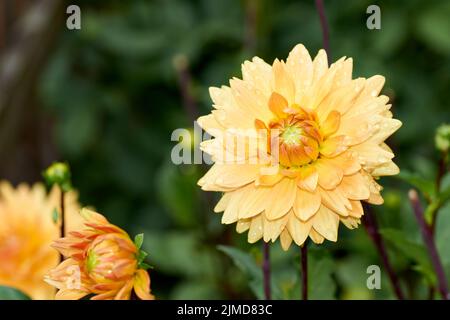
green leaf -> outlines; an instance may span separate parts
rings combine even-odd
[[[385,240],[393,247],[400,252],[406,257],[416,263],[415,270],[421,272],[427,278],[430,283],[435,284],[436,282],[436,277],[430,261],[429,256],[424,246],[409,239],[402,231],[387,228],[379,230]]]
[[[325,299],[335,299],[336,287],[335,281],[334,281],[332,276],[335,266],[333,261],[328,254],[321,252],[317,250],[309,250],[308,255],[308,294],[309,298],[314,300]]]
[[[434,199],[436,192],[435,185],[434,181],[428,180],[414,173],[409,172],[404,170],[403,169],[397,177],[407,182],[421,191],[429,200]]]
[[[264,299],[263,280],[263,275],[261,266],[258,265],[253,257],[249,254],[239,249],[233,247],[220,245],[216,248],[224,253],[230,257],[238,268],[250,279],[249,286],[252,291],[258,299]],[[273,276],[272,275],[271,284],[272,295],[274,299],[278,299],[282,297],[282,292],[279,287]]]
[[[0,286],[0,300],[30,300],[32,299],[25,294],[17,289],[9,287],[4,286]]]
[[[140,249],[142,246],[144,239],[144,235],[143,233],[139,233],[141,234],[136,235],[134,239],[134,242],[137,248]]]
[[[231,258],[236,266],[249,278],[249,286],[258,299],[264,299],[263,288],[263,275],[260,267],[258,267],[255,260],[247,253],[235,248],[228,246],[219,245],[217,249],[223,252]]]

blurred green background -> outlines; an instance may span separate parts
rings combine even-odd
[[[236,234],[233,226],[220,226],[220,216],[211,211],[219,195],[201,191],[195,183],[208,168],[198,165],[173,165],[170,159],[170,150],[176,144],[169,139],[175,128],[192,128],[194,118],[212,109],[207,87],[225,85],[230,77],[240,77],[240,64],[255,55],[271,63],[275,57],[284,59],[296,43],[303,43],[314,56],[322,46],[322,36],[314,1],[282,0],[178,0],[76,1],[81,8],[83,28],[71,31],[65,28],[65,15],[60,15],[44,34],[46,41],[40,40],[34,49],[17,46],[24,39],[14,37],[4,40],[2,49],[16,48],[18,56],[27,50],[35,68],[26,69],[18,78],[16,87],[7,86],[12,82],[2,82],[0,103],[0,178],[16,181],[39,181],[41,170],[55,160],[67,160],[72,168],[73,182],[80,193],[82,203],[90,205],[132,234],[145,233],[144,247],[149,253],[153,291],[159,299],[253,298],[261,296],[261,278],[257,267],[261,260],[260,243],[248,245],[245,236]],[[394,116],[403,122],[403,126],[389,142],[396,153],[396,163],[404,170],[433,181],[439,156],[434,146],[435,128],[450,119],[450,1],[324,1],[330,28],[330,44],[333,61],[344,55],[354,59],[354,77],[382,74],[388,79],[383,92],[391,98]],[[384,271],[381,290],[367,290],[367,266],[381,263],[374,246],[363,227],[353,232],[341,227],[340,241],[319,246],[310,245],[310,297],[318,299],[382,299],[395,297]],[[376,212],[395,269],[401,279],[401,285],[409,298],[427,298],[433,277],[419,231],[407,200],[408,184],[394,177],[383,179],[385,202]],[[300,298],[299,248],[293,247],[285,254],[277,243],[272,248],[275,298]],[[450,272],[450,205],[440,209],[436,239],[443,262]],[[381,30],[368,30],[366,8],[373,3],[381,7]],[[236,265],[217,245],[233,246],[242,250],[231,254],[239,261]],[[21,105],[17,112],[7,111],[15,104]],[[449,186],[450,180],[447,174],[442,186]],[[33,7],[34,2],[22,1]]]

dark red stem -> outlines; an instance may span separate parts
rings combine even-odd
[[[399,284],[399,281],[397,276],[393,269],[388,256],[386,248],[380,234],[377,222],[371,208],[367,205],[365,205],[364,208],[365,213],[362,219],[364,225],[369,235],[373,241],[376,247],[381,258],[383,264],[388,274],[391,283],[393,288],[396,295],[399,300],[403,300],[404,296]]]
[[[413,210],[420,228],[425,245],[427,247],[430,258],[437,277],[438,283],[438,288],[444,300],[450,299],[448,292],[447,280],[443,266],[440,259],[434,240],[431,228],[426,222],[424,218],[424,212],[417,193],[415,190],[410,190],[409,196]]]
[[[264,289],[265,299],[267,300],[271,300],[271,282],[270,261],[270,247],[269,243],[263,242],[263,263],[262,267],[264,283]]]

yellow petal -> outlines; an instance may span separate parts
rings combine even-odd
[[[321,206],[316,214],[313,218],[313,228],[326,239],[332,241],[337,241],[339,221],[339,216],[325,206]]]
[[[268,197],[265,211],[265,215],[267,219],[272,220],[278,219],[285,215],[292,208],[295,198],[297,190],[297,187],[294,179],[285,178],[273,187]]]
[[[326,51],[322,49],[321,48],[313,61],[313,66],[314,70],[313,77],[314,82],[315,82],[319,81],[326,72],[328,69],[328,63]]]
[[[231,192],[227,193],[224,193],[223,195],[217,204],[214,209],[214,212],[218,213],[224,211],[228,205],[230,200],[233,193]]]
[[[294,83],[291,77],[287,71],[286,71],[284,63],[276,59],[273,64],[274,82],[273,87],[274,85],[274,90],[288,100],[288,104],[294,103],[295,93],[295,88]]]
[[[361,167],[361,166],[357,158],[352,154],[353,153],[348,151],[333,158],[328,159],[332,164],[342,169],[345,176],[346,175],[350,175],[354,174],[359,171],[360,171]]]
[[[268,105],[269,103],[269,108],[272,112],[275,115],[279,118],[283,118],[287,115],[284,111],[288,106],[288,101],[280,94],[276,92],[273,92],[270,97],[269,100]]]
[[[300,101],[301,96],[305,93],[306,89],[311,85],[313,74],[313,67],[312,60],[308,51],[302,44],[298,44],[293,48],[288,57],[286,63],[286,67],[294,82],[296,93],[295,101]]]
[[[305,221],[312,217],[316,213],[319,208],[321,203],[321,199],[320,194],[316,192],[312,193],[298,188],[297,192],[296,199],[294,203],[294,207],[293,208],[296,216],[303,221]]]
[[[297,183],[298,187],[310,192],[314,192],[317,186],[319,176],[317,171],[314,166],[306,166],[308,167],[304,167],[299,170],[299,175],[297,179]]]
[[[60,290],[56,293],[55,298],[55,300],[78,300],[84,297],[89,294],[88,292],[80,290],[72,289],[63,289],[65,290]]]
[[[315,162],[314,167],[316,168],[318,175],[318,184],[323,188],[328,190],[333,189],[340,183],[343,177],[343,170],[335,165],[331,162],[323,159],[320,159]]]
[[[83,218],[88,222],[99,224],[104,224],[109,223],[106,218],[102,215],[98,213],[93,211],[86,208],[82,208],[80,213]]]
[[[238,216],[241,200],[246,196],[247,192],[247,188],[243,188],[230,192],[230,199],[226,208],[223,215],[221,220],[222,224],[230,224],[235,222],[238,220]]]
[[[351,200],[350,203],[352,204],[352,208],[349,212],[349,216],[351,216],[355,218],[360,218],[364,213],[362,205],[360,201],[356,200]]]
[[[139,269],[136,273],[134,277],[134,290],[137,296],[142,300],[154,300],[155,298],[150,292],[150,278],[148,272],[142,269]]]
[[[375,168],[371,173],[374,176],[389,176],[398,174],[400,171],[400,170],[396,164],[394,162],[390,161],[389,161]]]
[[[252,83],[256,87],[260,89],[262,94],[267,97],[271,94],[272,90],[271,82],[273,77],[272,66],[267,63],[263,60],[258,57],[254,57],[251,61],[245,61],[242,66],[242,70],[243,80]]]
[[[286,251],[288,250],[292,242],[292,238],[289,233],[287,229],[286,229],[281,233],[280,238],[281,245],[283,250]]]
[[[252,219],[242,219],[238,221],[236,225],[236,230],[238,233],[242,233],[246,231],[250,228],[251,220]]]
[[[342,153],[347,150],[348,147],[346,143],[347,141],[346,136],[341,135],[339,136],[330,137],[323,142],[320,146],[320,153],[325,156],[328,157],[334,157]]]
[[[255,181],[255,184],[258,186],[272,186],[278,183],[283,177],[283,175],[278,173],[274,174],[268,175],[259,175]]]
[[[336,213],[343,216],[348,216],[348,209],[352,208],[351,204],[347,198],[343,195],[339,187],[332,190],[324,190],[320,188],[318,190],[322,200],[323,204]]]
[[[341,116],[339,112],[335,110],[334,110],[329,113],[329,114],[326,119],[321,126],[320,126],[323,137],[326,138],[331,135],[335,133],[338,130]]]
[[[288,220],[289,214],[288,214],[279,219],[270,221],[263,217],[264,235],[264,241],[267,242],[271,241],[274,242],[280,235],[283,230],[284,230]]]
[[[352,76],[353,62],[352,58],[349,58],[344,61],[341,64],[340,68],[337,70],[335,78],[335,83],[336,87],[339,87],[347,84],[352,80]],[[333,67],[334,63],[333,65],[329,68]]]
[[[269,195],[272,189],[268,187],[255,187],[251,186],[248,193],[243,197],[241,201],[238,215],[239,219],[250,218],[262,212],[265,208],[265,200]]]
[[[214,164],[210,169],[198,182],[202,189],[208,191],[229,191],[238,188],[255,181],[259,174],[260,170],[260,166],[251,164]]]
[[[359,218],[355,218],[351,216],[347,217],[341,217],[340,220],[348,229],[354,229],[358,227],[360,223],[360,219]]]
[[[119,291],[114,298],[114,300],[130,300],[131,294],[131,292],[133,288],[133,280],[130,280],[125,283],[125,284]]]
[[[303,245],[309,234],[312,226],[312,220],[306,221],[302,221],[299,219],[293,214],[290,214],[287,226],[289,232],[296,244],[300,246]]]
[[[360,173],[356,173],[356,174],[344,177],[339,187],[345,197],[354,200],[363,200],[368,199],[370,195],[370,191],[368,185],[367,187],[366,181]]]
[[[309,236],[314,243],[319,244],[323,243],[325,238],[317,232],[313,229],[315,228],[311,228]]]
[[[248,233],[248,242],[250,243],[254,243],[256,242],[262,238],[264,229],[263,228],[263,220],[261,215],[258,216],[251,219],[250,227]]]

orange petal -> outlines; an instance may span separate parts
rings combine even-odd
[[[313,193],[300,189],[297,192],[296,199],[294,203],[294,207],[293,208],[296,216],[302,221],[306,221],[310,218],[316,213],[319,208],[321,203],[321,199],[320,195],[316,192],[317,193]]]
[[[370,190],[366,183],[366,181],[359,172],[353,175],[344,177],[339,187],[343,192],[346,197],[353,200],[367,200],[370,196]]]
[[[342,153],[347,150],[348,147],[346,143],[346,136],[340,135],[341,136],[337,136],[326,139],[320,146],[320,153],[325,156],[328,157],[334,157]]]
[[[335,213],[324,206],[321,206],[317,213],[315,215],[313,219],[313,228],[322,236],[328,240],[335,242],[337,241],[339,221],[339,216]]]
[[[279,182],[283,177],[284,176],[278,173],[277,174],[269,175],[261,175],[255,180],[255,184],[258,186],[272,186]]]
[[[259,119],[255,119],[255,126],[257,130],[267,130],[266,124],[261,120]]]
[[[306,166],[308,167],[301,168],[299,171],[299,176],[297,179],[297,185],[301,188],[307,191],[313,192],[316,189],[318,181],[318,173],[316,169],[312,166]]]
[[[341,181],[343,177],[343,170],[333,164],[327,160],[320,159],[315,162],[314,167],[316,168],[318,175],[318,183],[323,189],[329,190],[335,188]]]
[[[340,123],[341,114],[337,111],[333,110],[329,114],[324,122],[321,126],[321,130],[322,134],[325,138],[333,134],[338,130]]]
[[[114,298],[114,300],[130,300],[131,294],[131,292],[133,288],[133,280],[130,280],[125,283],[125,284],[116,295]]]
[[[351,210],[352,206],[348,199],[344,196],[339,188],[332,190],[324,190],[319,187],[319,193],[322,199],[322,203],[328,208],[334,212],[342,216],[349,216],[349,210]]]
[[[151,292],[150,287],[150,278],[148,272],[142,269],[139,269],[136,273],[134,279],[134,290],[137,296],[142,300],[153,300],[156,298],[149,292]]]
[[[283,118],[287,116],[287,115],[284,111],[284,109],[288,107],[288,101],[281,95],[275,92],[273,92],[270,97],[269,100],[269,109],[279,118]]]
[[[82,208],[80,213],[84,219],[88,221],[89,222],[100,224],[107,224],[108,222],[106,218],[102,215],[86,208]]]
[[[88,294],[88,292],[80,290],[70,289],[66,289],[64,290],[60,290],[56,293],[55,298],[57,300],[78,300],[82,298]]]
[[[295,180],[290,178],[284,178],[277,184],[273,187],[267,199],[267,203],[265,211],[265,215],[267,219],[272,220],[278,219],[284,216],[292,207],[295,199],[297,188],[295,184]]]
[[[328,160],[335,165],[339,167],[343,170],[344,175],[350,175],[354,174],[360,170],[361,166],[359,162],[356,157],[351,154],[351,152],[346,152],[342,154]]]

